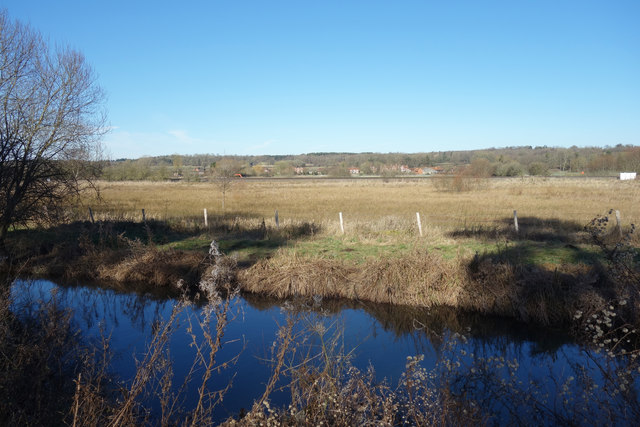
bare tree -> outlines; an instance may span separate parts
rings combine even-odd
[[[81,191],[87,181],[95,172],[92,168],[99,145],[99,138],[103,132],[105,119],[103,104],[104,95],[96,82],[96,77],[82,54],[69,48],[50,48],[38,32],[16,21],[10,20],[5,11],[0,11],[0,251],[4,251],[6,235],[10,226],[30,224],[34,221],[51,221],[59,218],[67,201]]]
[[[225,210],[226,196],[236,182],[241,166],[234,158],[225,157],[211,165],[211,171],[213,183],[218,187],[222,195],[222,209]]]

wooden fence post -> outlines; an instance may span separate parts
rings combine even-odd
[[[145,209],[142,209],[142,218],[143,222],[147,222],[146,221]]]
[[[519,231],[518,220],[517,215],[517,211],[515,210],[513,211],[514,215],[514,224],[516,233],[520,232]]]
[[[95,223],[94,218],[94,217],[91,207],[87,208],[89,209],[89,213],[90,219],[92,223]]]
[[[423,235],[421,221],[419,212],[416,212],[416,215],[418,227],[420,237],[423,237]]]
[[[208,223],[207,210],[208,209],[204,208],[204,223],[205,227],[208,227]]]
[[[617,232],[620,238],[623,236],[621,222],[621,215],[619,210],[615,210],[616,224],[616,226]]]
[[[342,212],[339,212],[339,216],[340,226],[342,234],[344,234],[344,228]]]
[[[279,219],[278,210],[275,210],[275,220],[276,228],[279,228]]]

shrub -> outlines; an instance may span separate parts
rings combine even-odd
[[[506,164],[500,164],[496,169],[496,176],[504,176],[511,177],[520,176],[524,174],[523,166],[518,162],[514,161]]]
[[[549,174],[549,170],[547,165],[541,162],[534,162],[529,165],[528,169],[528,173],[531,175],[538,176],[546,176]]]

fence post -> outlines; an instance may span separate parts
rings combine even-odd
[[[339,212],[339,216],[340,226],[342,234],[344,234],[344,228],[342,212]]]
[[[276,228],[279,228],[279,219],[278,210],[275,210],[275,220]]]
[[[208,209],[204,208],[204,223],[205,227],[208,227],[208,223],[207,210]]]
[[[514,220],[515,232],[518,233],[519,231],[518,220],[517,215],[517,211],[515,210],[513,211],[514,215]]]
[[[89,214],[91,222],[94,223],[95,221],[94,222],[94,217],[91,207],[89,207],[88,210],[89,210]]]
[[[419,212],[416,212],[416,215],[418,227],[420,237],[423,237],[423,235],[421,221]]]
[[[616,227],[619,237],[622,237],[623,233],[622,234],[621,219],[621,215],[619,210],[615,210],[616,223]]]
[[[145,209],[142,209],[142,218],[143,222],[147,222],[146,221]]]

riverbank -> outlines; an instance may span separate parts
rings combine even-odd
[[[64,225],[54,229],[14,233],[10,241],[14,253],[13,272],[25,276],[50,278],[71,282],[99,282],[118,289],[161,290],[171,295],[207,293],[202,287],[237,288],[244,292],[280,298],[298,297],[340,298],[428,308],[442,306],[468,311],[509,317],[531,323],[546,325],[571,325],[576,313],[595,314],[614,301],[636,301],[636,286],[631,286],[634,277],[616,276],[622,265],[637,276],[636,248],[617,246],[617,241],[602,237],[601,245],[594,244],[597,230],[554,233],[554,240],[543,239],[539,234],[515,234],[508,230],[491,230],[492,240],[477,236],[490,231],[476,229],[455,238],[433,238],[428,242],[401,232],[383,239],[326,236],[314,223],[291,224],[276,228],[249,221],[242,222],[234,218],[206,230],[158,221],[140,223],[121,221],[92,223],[82,222]],[[624,316],[628,323],[638,323],[636,305],[628,304]],[[624,248],[632,258],[617,263],[613,255],[623,255]],[[212,239],[221,253],[209,254]]]

